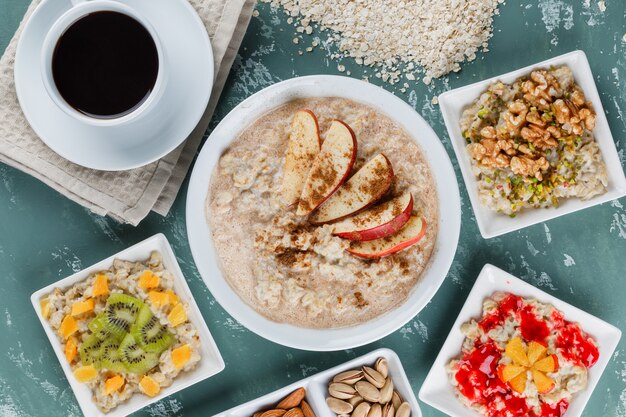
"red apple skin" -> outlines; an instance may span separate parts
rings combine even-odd
[[[316,220],[315,213],[309,218],[309,222],[314,225],[320,225],[328,223],[332,223],[341,220],[370,208],[372,206],[386,194],[391,188],[393,184],[395,179],[395,175],[392,164],[386,156],[382,154],[386,161],[390,169],[390,173],[387,179],[387,183],[385,187],[375,196],[374,196],[370,202],[356,211],[337,218],[321,221]],[[328,195],[324,201],[325,201],[340,187],[338,187],[329,195]],[[347,178],[344,178],[342,184],[347,180]],[[316,207],[316,210],[321,204]],[[356,158],[356,152],[355,154],[355,160]]]
[[[383,251],[379,253],[361,253],[351,248],[347,249],[346,251],[355,256],[365,259],[378,259],[392,254],[400,251],[404,249],[409,247],[418,242],[423,238],[426,233],[427,229],[427,224],[425,219],[421,218],[422,224],[421,230],[419,234],[411,238]]]
[[[316,205],[305,213],[301,214],[300,207],[298,207],[298,215],[307,215],[314,211],[316,209],[330,197],[348,178],[349,174],[350,174],[355,163],[358,149],[357,144],[356,136],[354,132],[350,126],[341,120],[335,119],[334,122],[338,122],[345,126],[350,133],[352,138],[353,144],[353,151],[351,160],[342,178],[335,188],[330,192]]]
[[[366,241],[380,239],[396,233],[407,223],[411,216],[413,208],[413,197],[411,196],[409,203],[401,213],[390,221],[375,227],[368,229],[349,232],[343,232],[335,233],[335,235],[352,241]]]

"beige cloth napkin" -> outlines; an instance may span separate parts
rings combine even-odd
[[[0,60],[0,161],[12,166],[37,178],[67,197],[100,215],[107,215],[135,226],[152,210],[165,216],[171,207],[196,153],[215,108],[229,72],[250,20],[256,0],[189,0],[204,22],[212,43],[216,76],[210,101],[202,120],[183,144],[178,148],[158,161],[143,167],[123,172],[107,172],[88,169],[74,164],[56,154],[41,141],[30,127],[20,108],[15,89],[13,71],[17,43],[25,23],[41,0],[33,0],[21,24]]]

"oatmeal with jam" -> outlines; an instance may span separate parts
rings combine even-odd
[[[483,315],[480,321],[472,320],[462,325],[461,329],[466,338],[463,344],[461,358],[452,360],[448,365],[449,380],[455,388],[458,398],[467,406],[487,417],[560,417],[564,415],[573,397],[587,386],[588,370],[599,360],[599,351],[595,340],[585,333],[578,324],[566,320],[562,312],[548,304],[506,293],[495,293],[483,303]]]
[[[388,117],[368,106],[340,98],[312,98],[293,101],[269,112],[247,127],[222,155],[212,177],[207,200],[206,215],[227,282],[247,304],[269,319],[306,327],[324,328],[348,326],[365,322],[401,305],[418,282],[430,259],[437,235],[438,203],[434,181],[424,154],[407,132]]]

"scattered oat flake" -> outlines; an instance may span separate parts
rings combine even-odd
[[[492,34],[493,16],[497,14],[499,5],[504,0],[440,0],[436,2],[429,0],[367,0],[338,2],[334,0],[260,0],[275,6],[282,6],[286,14],[298,21],[298,32],[313,33],[310,23],[317,23],[329,42],[334,43],[339,49],[339,57],[352,57],[357,64],[376,67],[388,72],[377,72],[376,76],[392,83],[398,82],[403,71],[412,72],[416,63],[425,69],[424,83],[429,84],[432,80],[453,71],[459,71],[461,63],[474,60],[479,49],[485,48]]]
[[[433,96],[432,100],[431,101],[432,104],[435,105],[439,104],[438,97],[439,96]]]
[[[259,12],[258,10],[254,10],[252,14],[254,17],[258,17],[259,16]]]
[[[598,3],[598,6],[601,12],[607,11],[606,10],[606,5],[604,0],[600,0]]]

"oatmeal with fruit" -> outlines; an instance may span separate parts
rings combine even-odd
[[[477,180],[481,203],[498,212],[513,215],[525,208],[543,208],[557,206],[561,199],[574,197],[585,200],[606,192],[608,183],[606,167],[599,147],[593,135],[596,118],[591,102],[587,101],[583,91],[576,83],[569,67],[563,66],[558,68],[536,70],[510,84],[495,82],[464,111],[460,122]]]
[[[293,101],[269,112],[247,127],[222,155],[212,177],[206,205],[206,215],[226,280],[238,295],[259,313],[272,320],[307,327],[325,328],[355,325],[367,321],[401,305],[418,282],[429,262],[437,238],[438,204],[434,181],[424,154],[404,129],[388,117],[368,106],[340,98],[313,98]]]
[[[487,417],[508,417],[515,416],[538,417],[560,417],[564,415],[573,397],[587,386],[588,370],[599,360],[599,351],[595,340],[583,331],[579,324],[567,321],[561,311],[546,303],[506,293],[495,293],[483,303],[483,315],[480,321],[472,320],[462,325],[461,330],[466,337],[462,347],[461,358],[452,360],[448,365],[448,375],[459,399],[467,406]]]
[[[188,321],[185,304],[173,290],[175,277],[164,267],[160,253],[154,251],[146,262],[132,262],[116,259],[110,269],[92,274],[84,280],[65,290],[57,289],[40,301],[43,317],[50,323],[63,347],[66,359],[71,367],[75,378],[90,387],[94,403],[105,413],[139,393],[153,398],[164,388],[170,386],[180,373],[191,371],[197,367],[201,358],[199,334],[194,325]]]

